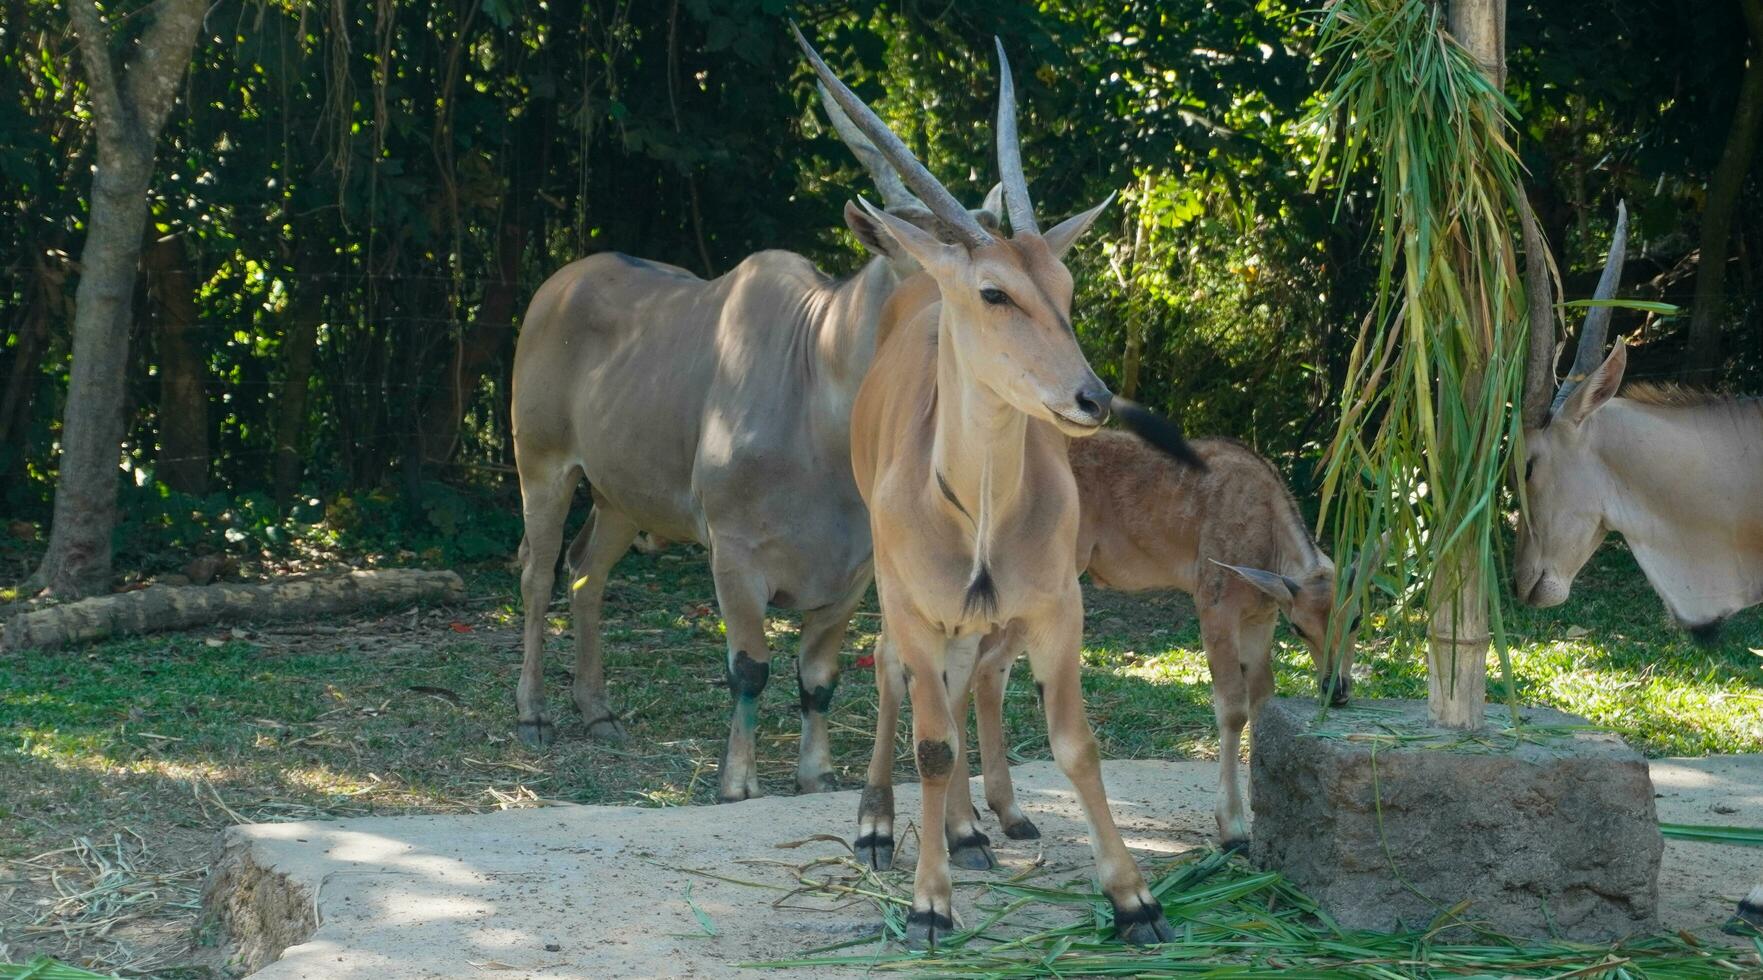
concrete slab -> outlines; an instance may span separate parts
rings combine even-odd
[[[484,814],[395,817],[241,826],[230,829],[208,899],[232,931],[242,962],[264,980],[489,976],[549,978],[754,976],[738,963],[780,957],[873,932],[878,922],[867,901],[838,906],[797,896],[780,902],[798,882],[792,867],[846,852],[837,842],[813,841],[785,850],[776,846],[819,834],[852,835],[859,795],[851,791],[813,796],[763,798],[725,806],[658,809],[600,806],[565,806]],[[1118,824],[1140,862],[1212,843],[1216,763],[1189,761],[1107,762],[1104,775]],[[992,833],[1002,869],[988,873],[955,871],[957,910],[973,923],[973,883],[995,881],[1046,860],[1052,882],[1089,875],[1090,857],[1085,827],[1065,779],[1050,762],[1015,768],[1019,797],[1045,836],[1038,842],[1014,842]],[[1763,859],[1744,849],[1667,841],[1660,891],[1664,924],[1710,935],[1759,875]],[[1661,820],[1727,824],[1763,822],[1763,756],[1653,762]],[[902,828],[919,807],[916,785],[897,788]],[[687,868],[771,886],[762,888],[692,874]],[[707,937],[687,901],[689,897],[718,933]],[[917,854],[908,833],[902,836],[902,867]]]

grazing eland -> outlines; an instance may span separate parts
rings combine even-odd
[[[1567,601],[1574,578],[1611,531],[1621,533],[1647,579],[1675,622],[1703,641],[1712,640],[1726,617],[1763,601],[1763,400],[1713,395],[1670,386],[1635,384],[1622,388],[1628,350],[1622,340],[1604,355],[1611,309],[1595,306],[1584,320],[1572,368],[1549,400],[1554,361],[1552,335],[1532,344],[1526,391],[1524,499],[1515,555],[1515,592],[1526,605],[1549,608]],[[1607,262],[1593,297],[1605,301],[1616,295],[1626,247],[1627,214],[1621,207]],[[1763,928],[1763,883],[1739,903],[1732,928]],[[1532,274],[1532,323],[1554,323],[1547,278]],[[1540,253],[1540,240],[1526,221],[1527,246],[1533,256]]]
[[[574,262],[550,277],[533,296],[517,342],[512,389],[512,423],[525,529],[520,548],[524,654],[517,692],[518,734],[528,746],[546,745],[555,729],[544,713],[543,658],[545,622],[565,520],[578,481],[588,479],[594,501],[588,520],[568,549],[567,566],[576,655],[572,694],[591,735],[617,739],[624,730],[607,702],[599,626],[607,575],[642,531],[655,542],[693,540],[707,547],[727,639],[727,675],[733,706],[717,791],[720,801],[744,800],[761,792],[753,754],[759,700],[771,672],[764,617],[768,605],[802,611],[798,674],[802,728],[796,786],[804,793],[834,788],[826,716],[838,678],[838,655],[849,619],[871,583],[869,522],[850,470],[850,409],[874,353],[878,320],[887,297],[919,266],[870,213],[847,204],[845,222],[875,256],[852,277],[833,281],[799,254],[761,251],[711,282],[671,265],[606,252]],[[828,103],[834,124],[878,182],[889,219],[933,238],[950,233]],[[980,212],[959,211],[964,226],[997,227],[1000,190]]]
[[[1043,700],[1053,755],[1076,791],[1087,819],[1100,887],[1113,906],[1115,932],[1132,943],[1170,941],[1175,934],[1121,839],[1108,808],[1097,745],[1084,712],[1079,678],[1083,608],[1074,565],[1079,503],[1067,456],[1067,438],[1093,435],[1109,417],[1112,397],[1085,361],[1069,321],[1074,280],[1060,259],[1109,202],[1039,232],[1017,145],[1013,82],[1000,42],[997,153],[1012,236],[1005,238],[977,224],[880,119],[834,76],[798,30],[795,36],[823,84],[907,184],[959,237],[951,244],[862,201],[877,226],[926,271],[898,288],[884,308],[875,361],[857,396],[851,422],[851,463],[870,518],[876,578],[886,640],[877,657],[901,674],[894,705],[882,704],[877,737],[889,744],[900,689],[911,697],[914,751],[923,797],[913,901],[906,921],[909,944],[932,947],[954,930],[949,857],[983,846],[971,806],[955,807],[950,776],[964,751],[952,708],[969,697],[983,637],[997,629],[1020,630]],[[859,847],[892,833],[892,789],[872,768],[860,806]],[[1173,427],[1123,406],[1122,416],[1160,434],[1171,452],[1187,451]]]

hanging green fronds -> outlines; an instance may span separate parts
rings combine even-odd
[[[1443,5],[1427,0],[1334,0],[1324,11],[1319,56],[1334,63],[1315,118],[1346,173],[1363,162],[1378,167],[1376,211],[1382,239],[1377,306],[1361,327],[1341,395],[1341,417],[1325,463],[1321,525],[1346,550],[1390,532],[1392,558],[1405,562],[1399,592],[1404,603],[1421,598],[1428,613],[1447,607],[1475,577],[1488,597],[1496,596],[1498,491],[1522,436],[1520,408],[1526,351],[1526,311],[1510,220],[1522,196],[1521,170],[1511,143],[1510,105],[1471,55],[1444,30]],[[1369,576],[1343,576],[1344,601],[1365,602]],[[1497,601],[1488,619],[1504,666],[1507,650]]]

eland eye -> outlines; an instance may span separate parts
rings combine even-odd
[[[990,305],[1002,305],[1009,302],[1009,297],[1002,291],[994,287],[985,287],[980,290],[980,295],[983,301]]]

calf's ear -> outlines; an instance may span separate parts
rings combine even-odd
[[[1300,588],[1299,584],[1286,576],[1262,569],[1233,565],[1214,560],[1213,563],[1229,570],[1268,596],[1274,599],[1282,611],[1288,611]]]

